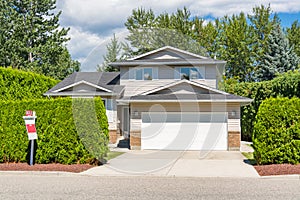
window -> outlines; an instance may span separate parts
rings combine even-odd
[[[195,79],[204,79],[204,72],[205,68],[203,67],[180,67],[178,70],[180,77],[180,79],[188,79],[186,80]],[[176,75],[175,73],[175,77],[176,79]]]
[[[137,70],[136,68],[135,79],[138,80],[152,80],[153,76],[152,68],[138,68]]]

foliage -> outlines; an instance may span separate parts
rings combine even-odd
[[[129,32],[127,39],[131,46],[130,55],[138,55],[167,45],[192,52],[197,54],[227,61],[225,72],[226,79],[234,78],[240,82],[250,82],[256,80],[256,71],[263,60],[262,57],[268,48],[266,44],[268,40],[268,36],[273,28],[273,25],[278,22],[277,14],[272,17],[272,12],[270,6],[265,6],[261,5],[253,8],[252,13],[246,16],[243,12],[239,14],[215,19],[207,23],[207,20],[196,16],[191,16],[191,12],[186,8],[178,9],[176,13],[164,13],[155,15],[153,10],[137,9],[132,11],[132,15],[128,17],[125,25]]]
[[[140,8],[133,10],[132,15],[128,17],[127,21],[125,25],[129,32],[129,36],[126,38],[130,43],[130,45],[134,48],[138,50],[134,52],[134,55],[139,55],[164,46],[171,46],[194,53],[202,55],[206,55],[204,48],[200,46],[192,37],[193,23],[190,21],[191,15],[190,11],[185,8],[181,9],[183,10],[178,9],[176,13],[169,14],[165,13],[155,16],[154,12],[150,8],[147,12],[145,9]]]
[[[84,163],[92,162],[95,158],[102,159],[106,154],[108,150],[108,129],[107,120],[103,104],[101,98],[91,99],[81,99],[61,98],[63,99],[45,100],[9,101],[0,101],[1,110],[0,111],[0,162],[26,162],[28,143],[26,129],[22,117],[25,113],[25,110],[35,110],[37,115],[37,120],[36,125],[38,135],[36,157],[36,163],[59,163],[63,164]],[[92,109],[95,112],[90,116]],[[77,120],[82,118],[82,122]],[[88,110],[91,110],[87,113],[84,113]],[[87,123],[88,119],[91,123]]]
[[[294,21],[291,27],[287,29],[287,37],[289,40],[290,45],[293,47],[294,47],[294,51],[300,58],[300,24],[298,20]]]
[[[254,156],[258,163],[259,164],[275,164],[290,163],[295,164],[300,163],[300,98],[294,98],[290,99],[286,98],[278,98],[276,99],[272,98],[264,101],[261,105],[258,111],[254,128],[253,137]]]
[[[44,75],[51,76],[57,79],[62,79],[73,72],[79,70],[79,62],[73,61],[65,45],[68,40],[67,36],[69,28],[59,28],[59,19],[61,12],[55,13],[55,8],[56,0],[14,0],[12,1],[0,0],[0,65],[6,67],[11,66],[14,68],[26,70],[44,74]]]
[[[238,15],[232,15],[231,17],[225,16],[221,21],[222,27],[221,27],[223,31],[220,34],[221,39],[219,43],[221,47],[218,54],[220,59],[227,61],[226,70],[226,78],[234,78],[240,81],[252,81],[252,74],[254,69],[253,60],[253,50],[252,52],[253,36],[252,29],[247,23],[246,17],[243,12]]]
[[[114,33],[112,40],[111,38],[111,43],[109,43],[106,47],[106,51],[107,51],[105,56],[103,56],[104,61],[100,67],[99,65],[97,70],[100,71],[104,69],[104,71],[109,72],[119,71],[118,70],[118,69],[109,65],[109,63],[114,62],[116,62],[122,59],[122,56],[120,56],[122,48],[122,43],[119,43],[117,38],[116,37]]]
[[[299,57],[294,53],[293,48],[290,48],[288,40],[285,36],[279,24],[275,24],[271,32],[268,36],[268,39],[266,45],[266,50],[262,57],[262,62],[258,65],[258,69],[256,71],[256,80],[260,81],[265,80],[270,80],[274,78],[278,74],[280,74],[288,71],[297,69],[298,65],[300,62]]]
[[[286,73],[285,73],[270,81],[256,82],[250,82],[252,83],[245,82],[239,83],[230,79],[225,82],[225,90],[230,93],[250,98],[255,100],[249,105],[242,107],[241,118],[242,140],[251,141],[255,119],[258,110],[262,101],[270,97],[278,97],[276,96],[284,97],[288,97],[290,98],[294,96],[300,97],[300,72],[295,71]]]
[[[19,70],[8,68],[0,68],[0,92],[1,100],[18,100],[33,99],[42,98],[44,93],[48,91],[51,88],[59,82],[52,78],[30,72],[24,72]]]

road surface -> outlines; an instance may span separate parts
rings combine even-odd
[[[89,199],[156,199],[154,200],[164,199],[253,199],[300,199],[300,180],[295,178],[293,179],[272,179],[250,178],[187,178],[165,177],[144,177],[140,176],[134,177],[95,177],[79,175],[31,174],[26,174],[0,173],[0,199],[81,199],[79,200]]]

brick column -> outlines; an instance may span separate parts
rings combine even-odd
[[[133,150],[141,150],[141,131],[130,131],[130,149]]]
[[[228,150],[231,151],[239,151],[240,149],[241,133],[238,131],[229,131],[228,134]]]
[[[117,130],[109,130],[109,143],[114,144],[117,142]]]

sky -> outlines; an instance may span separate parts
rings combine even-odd
[[[279,15],[283,27],[290,27],[295,20],[300,20],[300,0],[223,0],[136,0],[57,0],[57,9],[62,11],[60,19],[61,26],[66,27],[70,27],[69,36],[72,39],[66,44],[73,59],[78,60],[81,64],[81,71],[96,71],[97,65],[102,63],[106,50],[106,46],[110,41],[114,33],[120,41],[123,41],[128,33],[124,25],[127,19],[131,14],[133,9],[142,7],[146,9],[152,9],[155,14],[176,12],[177,9],[181,9],[185,6],[190,10],[193,16],[198,16],[205,19],[212,18],[222,17],[226,15],[238,14],[242,11],[251,14],[253,7],[258,6],[262,4],[266,6],[270,4],[272,10]]]

